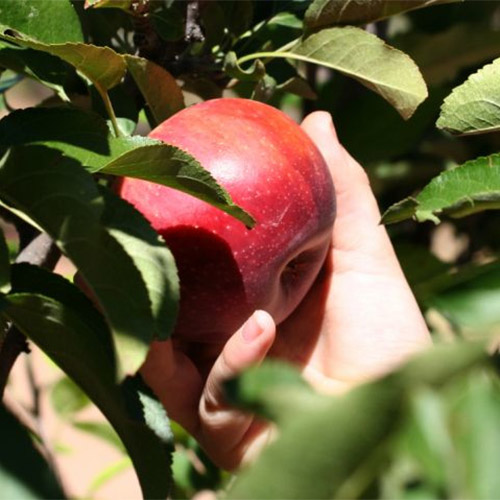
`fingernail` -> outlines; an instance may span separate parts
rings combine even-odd
[[[242,336],[246,342],[251,342],[257,338],[261,334],[263,330],[262,326],[258,323],[258,310],[244,323],[242,330]]]

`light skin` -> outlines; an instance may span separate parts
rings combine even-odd
[[[276,327],[270,315],[263,311],[256,311],[225,345],[204,356],[192,350],[187,354],[185,348],[169,342],[156,343],[142,371],[143,376],[160,398],[170,416],[195,436],[215,463],[225,469],[235,469],[243,462],[251,460],[269,437],[269,428],[253,416],[240,412],[225,405],[222,388],[224,381],[261,362],[267,355],[292,361],[316,390],[326,393],[338,393],[385,373],[431,343],[427,327],[401,269],[386,231],[380,224],[380,213],[364,170],[339,143],[329,113],[315,112],[305,119],[302,126],[321,151],[330,169],[334,181],[337,200],[337,215],[333,231],[332,246],[320,275],[302,303],[286,321]]]

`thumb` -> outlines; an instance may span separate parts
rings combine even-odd
[[[238,466],[258,436],[262,434],[265,427],[262,423],[255,420],[254,416],[228,407],[224,399],[223,388],[223,383],[253,365],[259,364],[265,357],[274,341],[276,329],[274,322],[270,315],[263,311],[256,311],[238,331],[228,341],[212,368],[207,379],[200,403],[200,426],[198,439],[216,464],[227,469],[232,469]]]
[[[402,273],[391,243],[384,226],[380,225],[380,213],[376,199],[371,189],[368,177],[357,161],[352,158],[339,142],[335,130],[330,114],[326,112],[314,112],[305,118],[302,127],[315,143],[322,154],[330,170],[334,183],[337,202],[337,214],[333,232],[333,248],[337,255],[335,259],[336,272],[346,272],[354,270],[361,272],[372,272],[374,268],[400,278]]]

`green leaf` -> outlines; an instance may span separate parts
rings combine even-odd
[[[364,24],[387,18],[399,13],[420,8],[446,3],[449,3],[464,0],[348,0],[344,1],[334,0],[314,0],[308,8],[305,14],[305,23],[310,28],[319,28],[336,24]]]
[[[245,376],[232,379],[225,383],[225,391],[228,402],[242,407],[274,421],[285,421],[294,416],[297,407],[306,407],[310,404],[319,404],[319,397],[310,388],[295,368],[282,362],[276,361],[267,361],[262,366],[250,368]]]
[[[67,158],[62,158],[59,152],[40,146],[28,146],[10,153],[0,171],[0,197],[27,214],[49,234],[65,255],[71,259],[101,306],[111,328],[118,357],[118,374],[121,378],[127,373],[135,373],[144,360],[150,343],[154,335],[154,325],[147,291],[142,276],[125,250],[107,230],[100,219],[104,210],[104,202],[90,174]]]
[[[105,422],[79,421],[73,421],[72,426],[77,429],[108,443],[120,452],[126,452],[122,442],[116,432],[111,425]]]
[[[49,465],[36,448],[28,432],[14,416],[0,403],[0,451],[0,500],[28,499],[66,498],[62,489]]]
[[[0,293],[7,293],[10,289],[10,253],[4,233],[1,229],[0,232]]]
[[[237,57],[235,52],[227,52],[224,62],[224,70],[228,75],[241,81],[255,82],[260,80],[266,75],[266,69],[264,64],[258,59],[252,63],[251,67],[245,70],[241,68],[241,67],[238,63]]]
[[[81,43],[43,43],[21,36],[14,37],[3,33],[0,36],[6,40],[21,46],[45,52],[58,57],[68,63],[103,91],[110,89],[119,83],[125,75],[126,69],[126,65],[123,57],[108,47],[102,47]]]
[[[128,69],[138,86],[157,124],[161,123],[172,115],[184,108],[184,99],[182,91],[173,76],[166,70],[160,66],[146,59],[136,56],[126,55],[125,59]]]
[[[397,222],[413,217],[421,222],[429,220],[438,223],[443,215],[459,218],[481,211],[500,208],[500,154],[496,154],[486,157],[482,157],[467,162],[462,165],[446,171],[435,178],[416,196],[403,200],[390,207],[382,216],[382,222],[386,224]]]
[[[425,385],[433,387],[448,383],[452,378],[486,362],[487,355],[483,344],[462,343],[455,345],[430,349],[405,365],[399,370],[377,381],[361,386],[339,397],[318,396],[307,405],[296,405],[294,415],[289,415],[281,427],[278,439],[264,450],[257,462],[239,475],[228,493],[228,498],[288,498],[292,499],[315,498],[356,498],[362,496],[364,489],[385,469],[388,440],[397,432],[407,410],[407,401],[411,394]],[[264,404],[268,401],[265,385],[261,384],[261,395],[258,400]],[[255,371],[241,377],[255,377]],[[283,409],[289,413],[290,408]]]
[[[408,55],[386,44],[376,36],[356,27],[343,27],[326,29],[310,36],[293,49],[289,56],[284,53],[274,53],[282,57],[289,57],[300,60],[329,67],[357,80],[386,99],[406,119],[412,116],[417,107],[427,96],[427,89],[424,81],[417,67]]]
[[[500,418],[500,394],[498,388],[498,376],[487,377],[483,371],[469,378],[461,389],[456,406],[451,408],[450,416],[453,420],[456,436],[457,450],[463,458],[463,466],[462,470],[465,476],[466,491],[464,497],[483,499],[494,498],[500,490],[500,478],[496,465],[500,459],[500,430],[497,424]]]
[[[443,99],[448,91],[440,89],[431,89],[430,95],[419,107],[413,116],[405,123],[394,108],[372,92],[362,91],[350,102],[345,112],[333,112],[340,141],[349,152],[355,158],[363,165],[372,162],[381,161],[387,163],[391,159],[413,151],[419,144],[426,131],[433,127]],[[408,165],[408,174],[416,177],[421,175],[426,180],[430,177],[428,170],[419,165],[412,163]],[[321,94],[320,100],[325,100],[331,108],[330,84]],[[378,117],[371,121],[369,127],[361,127],[360,123],[368,117]],[[395,173],[396,167],[388,165],[387,169]],[[416,184],[417,179],[410,179]],[[389,179],[384,179],[386,184]]]
[[[163,340],[167,339],[173,330],[177,315],[180,291],[176,265],[173,256],[161,238],[142,215],[134,207],[111,192],[103,188],[102,192],[105,202],[105,209],[102,221],[111,234],[122,246],[131,257],[142,276],[147,288],[151,305],[155,326],[156,338]]]
[[[165,2],[158,8],[150,8],[149,17],[156,33],[165,41],[168,42],[176,41],[182,39],[185,31],[185,17],[182,10],[177,3],[173,2],[169,4]],[[201,10],[204,12],[205,8]]]
[[[31,38],[46,43],[83,42],[83,35],[78,16],[70,0],[14,0],[0,0],[0,31],[10,29],[23,34]]]
[[[70,417],[90,404],[90,401],[86,394],[82,391],[78,385],[73,382],[70,378],[63,376],[51,388],[50,396],[52,408],[61,416],[65,418]]]
[[[88,498],[93,498],[98,490],[108,482],[124,471],[128,469],[132,465],[130,459],[127,456],[114,463],[102,469],[92,481],[86,492],[85,497]]]
[[[34,79],[54,90],[61,95],[65,95],[63,86],[68,76],[70,67],[65,62],[58,58],[47,53],[40,52],[32,49],[26,49],[14,48],[4,42],[0,41],[0,65],[11,70]]]
[[[146,146],[127,152],[106,165],[100,172],[115,175],[133,177],[157,183],[183,191],[209,203],[214,206],[233,216],[242,222],[248,227],[253,227],[255,221],[249,214],[239,207],[231,200],[230,196],[201,165],[195,158],[175,146],[157,143],[156,145]]]
[[[111,136],[109,128],[105,121],[98,115],[70,107],[57,107],[53,108],[29,108],[15,111],[0,120],[0,151],[15,146],[34,144],[44,145],[60,151],[67,157],[75,160],[91,172],[97,171],[113,159],[131,149],[156,142],[142,137],[130,137],[116,138]]]
[[[500,312],[498,306],[500,298],[500,263],[496,261],[485,265],[466,267],[436,278],[423,284],[423,292],[426,297],[426,304],[437,309],[454,324],[464,328],[478,330],[483,328],[488,329],[493,326],[500,325]]]
[[[476,23],[460,23],[452,25],[449,29],[435,33],[423,33],[412,30],[407,33],[399,35],[392,39],[392,43],[401,50],[410,54],[417,64],[429,86],[435,86],[447,82],[453,81],[464,68],[474,67],[489,61],[498,56],[498,46],[500,42],[500,31],[486,29]]]
[[[499,82],[500,76],[500,59],[496,59],[493,63],[486,65],[476,73],[470,76],[467,81],[453,90],[443,103],[440,116],[436,124],[440,128],[456,134],[473,134],[498,131],[500,127],[500,86]]]
[[[167,498],[170,485],[169,467],[171,443],[158,438],[156,431],[157,425],[150,427],[145,413],[148,409],[143,401],[145,390],[144,384],[137,378],[127,378],[120,387],[115,380],[116,367],[109,335],[105,329],[96,327],[95,320],[96,311],[78,289],[62,278],[34,266],[24,265],[13,279],[13,287],[16,292],[0,299],[3,314],[34,342],[66,373],[72,378],[100,409],[119,435],[134,464],[145,498]],[[36,292],[39,286],[44,286],[46,292],[55,297],[44,296]],[[82,308],[82,300],[86,300],[87,306]],[[41,277],[33,280],[34,275]],[[168,424],[163,420],[163,426]]]

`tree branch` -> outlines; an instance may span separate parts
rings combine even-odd
[[[0,344],[0,400],[2,400],[4,392],[10,372],[20,354],[30,352],[26,337],[15,326],[11,324],[1,338],[3,339]],[[47,234],[42,233],[37,236],[21,251],[16,259],[16,263],[26,262],[35,265],[51,269],[54,268],[60,256],[60,252],[51,239]]]

